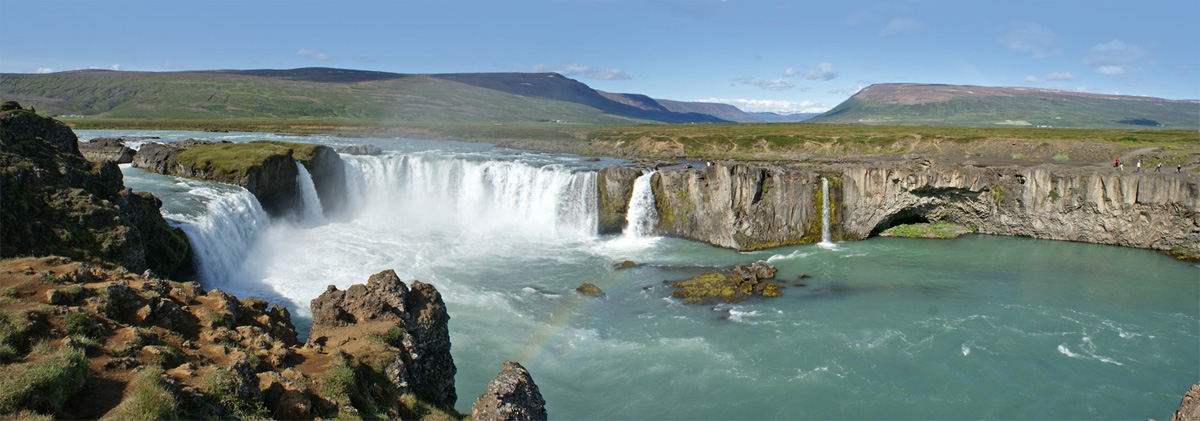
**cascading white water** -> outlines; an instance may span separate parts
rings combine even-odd
[[[557,165],[535,166],[520,162],[432,157],[415,155],[344,156],[348,189],[355,208],[369,215],[402,215],[413,223],[454,225],[478,232],[505,231],[524,236],[562,236],[591,237],[595,235],[597,223],[595,172],[575,172]]]
[[[651,183],[652,176],[657,172],[652,171],[644,174],[635,179],[629,204],[627,210],[626,226],[621,234],[623,238],[643,238],[651,235],[658,218],[655,206],[655,199]]]
[[[828,247],[836,245],[831,241],[830,234],[830,215],[829,192],[828,180],[822,176],[822,235],[820,245]]]
[[[300,223],[307,225],[318,225],[324,222],[325,219],[319,197],[316,190],[314,182],[310,174],[298,159],[296,165],[298,171],[297,182],[303,208],[300,213]]]
[[[203,284],[209,287],[217,287],[236,277],[256,240],[270,225],[270,219],[254,196],[243,188],[234,188],[194,187],[189,193],[207,200],[206,211],[195,216],[170,214],[164,215],[171,220],[181,222],[178,226],[182,228],[188,236],[199,275]]]

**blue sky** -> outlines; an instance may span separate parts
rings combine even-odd
[[[1196,31],[1200,1],[959,1],[827,2],[751,0],[606,1],[586,0],[536,1],[64,1],[0,0],[0,72],[36,73],[91,68],[150,71],[330,67],[412,73],[555,71],[599,89],[675,100],[728,102],[750,111],[824,111],[871,83],[898,82],[1023,86],[1180,99],[1200,99],[1200,37]]]

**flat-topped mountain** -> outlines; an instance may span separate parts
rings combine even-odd
[[[736,114],[741,112],[732,106],[716,107],[711,104],[662,106],[647,97],[652,106],[632,105],[557,73],[481,73],[424,75],[324,68],[306,68],[286,70],[226,70],[171,72],[145,72],[85,70],[45,74],[0,74],[0,97],[35,106],[42,114],[113,118],[158,119],[246,119],[263,118],[329,120],[355,120],[370,123],[508,123],[552,122],[581,124],[684,123],[728,122],[733,120],[704,112],[711,109]]]
[[[864,89],[833,109],[808,121],[819,123],[929,125],[991,127],[1009,126],[1087,128],[1153,128],[1184,129],[1200,127],[1200,102],[1144,97],[1096,94],[1036,88],[921,84],[875,84]]]

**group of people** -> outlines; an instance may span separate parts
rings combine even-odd
[[[1123,171],[1123,163],[1120,157],[1116,157],[1114,168],[1115,166],[1121,171]],[[1142,162],[1140,157],[1136,163],[1136,167],[1135,172],[1140,172]],[[1158,162],[1155,168],[1155,172],[1161,172],[1162,163]],[[1177,173],[1181,173],[1182,169],[1182,164],[1177,165]]]

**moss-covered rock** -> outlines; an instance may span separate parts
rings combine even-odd
[[[671,295],[676,298],[684,299],[684,304],[710,304],[716,301],[728,303],[735,303],[743,301],[755,295],[771,298],[780,296],[780,286],[764,281],[774,277],[776,269],[761,261],[751,265],[739,265],[727,272],[707,272],[682,281],[670,282],[669,285],[675,288]]]
[[[956,224],[948,222],[936,222],[932,223],[920,223],[900,225],[890,228],[880,233],[880,236],[889,237],[922,238],[933,239],[952,239],[972,232],[971,230]]]
[[[161,201],[146,193],[136,193],[124,187],[121,171],[114,163],[90,163],[78,152],[76,136],[68,127],[52,119],[44,118],[26,110],[16,109],[0,113],[0,195],[3,205],[0,209],[0,234],[4,239],[0,248],[0,257],[58,255],[138,272],[148,269],[167,276],[190,262],[190,248],[183,230],[169,226],[160,214]]]
[[[575,289],[575,291],[581,294],[593,297],[601,297],[605,295],[604,291],[595,285],[591,283],[584,283]]]

